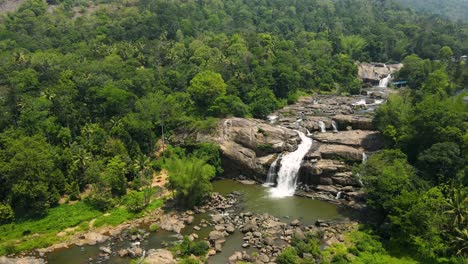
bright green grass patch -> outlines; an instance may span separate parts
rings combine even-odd
[[[0,225],[0,255],[17,252],[34,248],[46,247],[65,238],[55,236],[57,233],[67,228],[76,226],[83,222],[88,221],[101,215],[103,213],[88,206],[82,202],[78,202],[72,205],[68,204],[61,205],[57,207],[49,209],[47,216],[41,219],[35,220],[27,220],[4,225]]]
[[[156,209],[162,206],[163,201],[159,199],[151,202],[145,209],[138,213],[134,213],[130,212],[124,207],[118,207],[111,210],[108,215],[104,215],[100,217],[94,222],[94,227],[98,227],[106,225],[115,226],[120,224],[128,220],[134,219],[143,216],[145,212],[151,211]]]
[[[143,216],[145,212],[154,210],[162,206],[164,200],[158,199],[151,202],[145,209],[138,213],[131,213],[124,207],[118,207],[113,209],[106,214],[91,207],[80,201],[72,205],[68,204],[61,205],[57,207],[49,209],[48,215],[41,219],[33,220],[28,220],[4,225],[0,225],[0,255],[3,255],[38,248],[44,248],[67,239],[67,236],[57,236],[58,233],[70,227],[76,227],[75,231],[85,231],[89,229],[89,220],[96,219],[93,226],[98,227],[106,225],[115,226],[129,220]]]

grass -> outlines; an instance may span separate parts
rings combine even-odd
[[[129,220],[143,216],[145,212],[154,210],[162,206],[163,202],[160,198],[153,201],[142,211],[138,213],[131,213],[124,207],[120,207],[114,208],[106,213],[101,212],[80,201],[74,204],[66,204],[50,209],[46,217],[40,219],[26,220],[4,225],[0,225],[0,256],[27,250],[47,247],[65,240],[75,233],[81,231],[85,231],[89,229],[89,221],[96,218],[93,227],[110,226],[115,226]],[[56,235],[67,228],[75,228],[63,236]]]

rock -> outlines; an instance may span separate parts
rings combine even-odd
[[[224,240],[218,240],[216,241],[215,242],[214,247],[217,252],[221,252],[222,250],[222,244],[226,241]]]
[[[103,246],[99,247],[99,250],[107,254],[111,254],[112,252],[111,248],[109,247],[108,247]]]
[[[354,147],[361,147],[368,151],[376,151],[384,147],[384,141],[382,136],[379,131],[357,130],[353,130],[349,131],[341,131],[338,133],[319,133],[312,136],[315,140],[329,144],[336,144],[349,146]],[[350,119],[352,116],[345,116],[338,122],[358,122],[355,116],[356,120]],[[362,126],[363,125],[354,125],[353,128],[356,129],[361,129],[357,127]],[[365,120],[372,123],[372,119]],[[371,129],[370,124],[367,128]]]
[[[258,229],[258,227],[255,220],[250,220],[248,221],[247,221],[241,229],[241,232],[246,233],[246,232],[250,232],[254,231]]]
[[[223,232],[225,230],[225,226],[221,224],[217,225],[216,224],[214,228],[216,231],[220,231]]]
[[[194,220],[194,216],[190,215],[191,216],[188,216],[185,222],[186,224],[191,225],[192,224]]]
[[[237,261],[241,261],[243,259],[242,257],[242,253],[237,251],[235,253],[228,258],[229,263],[234,263],[232,264],[239,262]]]
[[[225,229],[227,233],[231,234],[235,232],[235,228],[234,225],[230,224],[227,224],[226,227],[226,229]]]
[[[98,233],[96,232],[89,232],[80,237],[80,240],[75,243],[77,246],[90,245],[96,245],[97,243],[101,243],[106,241],[109,237]]]
[[[202,228],[198,226],[194,226],[193,229],[197,231],[198,231]]]
[[[250,244],[249,243],[246,243],[242,244],[243,249],[244,248],[246,248],[250,247]]]
[[[296,220],[291,221],[290,225],[293,226],[299,226],[301,224],[299,220],[298,219],[294,219]]]
[[[164,249],[155,249],[157,250],[151,249],[148,253],[147,257],[145,258],[144,263],[153,264],[175,264],[177,263],[172,254],[170,250]]]
[[[164,229],[164,230],[180,233],[181,229],[185,227],[184,222],[180,220],[174,215],[163,215],[160,220],[160,228]]]
[[[215,214],[217,215],[212,215],[212,221],[215,223],[219,223],[224,222],[223,219],[223,215],[219,214]]]
[[[273,246],[274,244],[275,238],[273,237],[266,237],[265,239],[264,237],[264,241],[263,239],[265,245]]]
[[[211,256],[215,255],[216,254],[216,250],[215,249],[211,249],[208,251],[208,255]]]
[[[269,257],[265,254],[260,254],[258,257],[259,260],[264,263],[268,263],[270,261]]]
[[[223,159],[224,170],[227,177],[236,177],[241,174],[247,175],[251,175],[252,179],[263,182],[268,168],[272,160],[270,159],[266,160],[261,158],[272,154],[295,149],[298,142],[298,135],[291,129],[272,125],[262,120],[239,118],[229,118],[220,122],[215,133],[200,134],[200,133],[193,134],[177,135],[176,141],[182,142],[188,140],[193,140],[199,142],[210,142],[219,144]]]
[[[132,251],[134,256],[137,257],[141,257],[143,253],[143,249],[139,247],[135,248],[133,248]]]
[[[211,231],[209,234],[209,240],[214,242],[215,241],[220,240],[225,238],[224,233],[219,231]]]
[[[121,257],[124,257],[128,255],[129,253],[127,249],[122,249],[118,251],[118,255]]]
[[[306,238],[305,234],[303,232],[300,228],[295,228],[294,233],[295,234],[293,234],[295,238],[302,240],[305,240]]]

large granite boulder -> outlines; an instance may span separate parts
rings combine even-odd
[[[294,130],[270,124],[265,121],[256,119],[234,118],[229,118],[223,120],[219,123],[215,132],[210,134],[194,134],[179,135],[178,141],[189,140],[194,140],[198,142],[211,142],[219,145],[222,153],[222,161],[226,177],[237,177],[240,175],[246,175],[258,181],[264,181],[270,164],[274,161],[279,153],[286,151],[294,151],[300,141],[298,135]]]
[[[349,131],[342,131],[339,133],[333,133],[329,132],[325,133],[317,133],[312,136],[314,140],[320,141],[322,143],[333,144],[344,145],[352,147],[361,148],[361,147],[367,151],[374,151],[382,148],[384,143],[382,136],[378,131],[358,130],[351,130]]]
[[[364,116],[356,115],[344,115],[338,114],[340,115],[334,115],[332,119],[338,124],[338,128],[341,130],[345,130],[347,127],[351,127],[352,129],[365,130],[375,130],[374,124],[373,123],[372,118]]]
[[[176,264],[177,262],[174,258],[171,251],[170,251],[166,249],[153,249],[149,251],[148,252],[148,256],[145,258],[144,263],[153,264]]]
[[[378,81],[383,78],[400,70],[403,66],[403,64],[392,64],[388,65],[381,63],[360,63],[358,66],[358,74],[359,78],[365,81]]]

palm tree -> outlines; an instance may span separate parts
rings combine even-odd
[[[446,204],[449,209],[443,213],[453,216],[453,226],[456,228],[466,226],[466,218],[468,211],[468,196],[466,191],[462,188],[455,188],[451,196],[446,200]]]
[[[454,229],[456,233],[453,239],[452,238],[451,244],[454,244],[455,249],[457,250],[456,255],[465,257],[468,256],[468,229],[465,229],[467,228],[461,230],[457,228]]]

